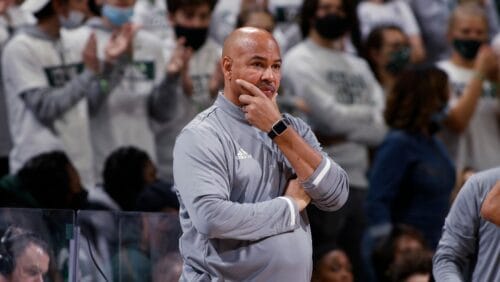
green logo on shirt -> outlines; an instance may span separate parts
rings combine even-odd
[[[84,66],[83,63],[76,63],[74,64],[65,65],[63,66],[45,67],[44,70],[49,83],[49,86],[54,87],[61,87],[74,78],[84,70]]]
[[[155,74],[155,65],[153,61],[135,61],[131,64],[133,64],[134,69],[140,71],[143,77],[142,78],[146,80],[154,80]]]

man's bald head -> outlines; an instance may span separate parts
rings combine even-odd
[[[250,49],[255,48],[256,45],[261,44],[275,44],[277,48],[278,45],[275,39],[269,32],[265,30],[252,27],[243,27],[235,30],[225,39],[224,43],[222,57],[227,56],[231,57],[235,56],[235,53],[243,51],[244,52]]]
[[[221,64],[224,76],[224,95],[235,104],[239,105],[238,96],[245,92],[236,81],[241,79],[255,85],[267,95],[271,97],[275,95],[280,84],[281,76],[281,58],[279,46],[271,34],[265,30],[252,27],[244,27],[235,30],[227,37],[224,43]]]

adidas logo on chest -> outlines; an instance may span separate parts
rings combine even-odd
[[[250,159],[252,158],[252,156],[246,152],[246,151],[241,148],[240,148],[237,153],[236,158],[237,160]]]

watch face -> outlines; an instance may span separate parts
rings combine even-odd
[[[285,120],[283,118],[281,121],[277,123],[273,129],[276,133],[277,134],[279,135],[284,132],[287,128],[288,127],[287,122],[283,121]]]

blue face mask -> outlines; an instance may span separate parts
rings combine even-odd
[[[133,14],[133,7],[123,8],[116,7],[111,5],[105,4],[102,8],[102,15],[108,19],[114,26],[121,26],[126,23],[129,22]]]

